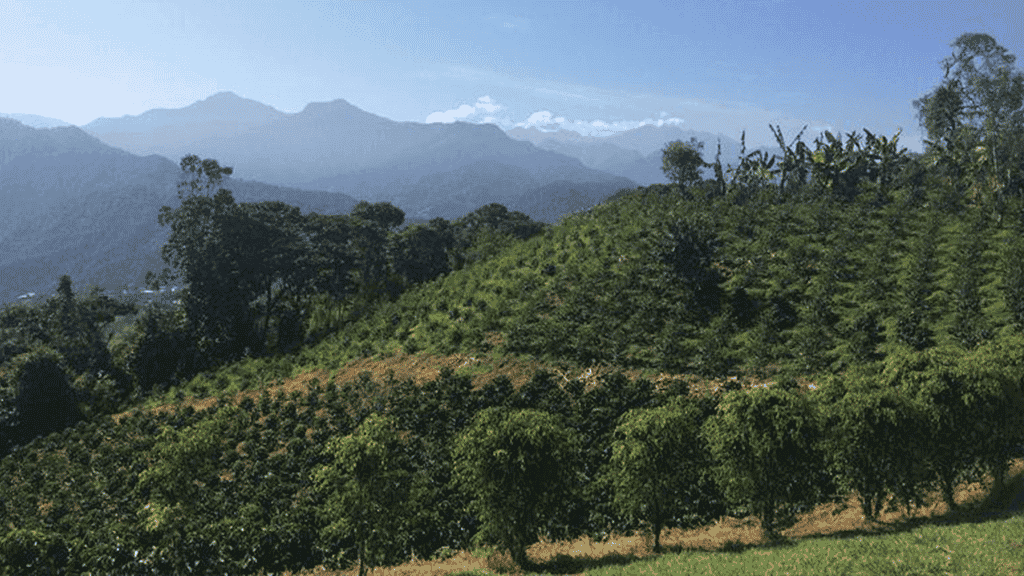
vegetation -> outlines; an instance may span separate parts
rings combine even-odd
[[[534,410],[521,410],[507,413],[502,408],[494,407],[480,412],[454,443],[455,479],[471,499],[470,510],[476,513],[480,523],[478,538],[481,543],[493,543],[511,554],[513,560],[520,566],[529,565],[525,549],[535,541],[539,530],[556,517],[553,512],[579,484],[574,464],[579,450],[579,441],[574,432],[560,424],[554,415]]]
[[[895,505],[911,511],[936,490],[952,509],[957,486],[991,477],[998,491],[1013,460],[1024,456],[1024,267],[1024,194],[1021,190],[1022,75],[991,37],[973,34],[956,39],[945,82],[916,104],[931,138],[924,155],[909,154],[894,136],[824,134],[809,145],[774,130],[783,155],[743,154],[734,167],[715,161],[713,180],[697,181],[691,145],[667,146],[663,158],[676,183],[622,192],[600,205],[548,227],[493,203],[452,222],[439,219],[402,228],[406,215],[392,205],[361,203],[348,215],[304,214],[282,203],[240,204],[217,186],[230,168],[191,155],[182,159],[181,205],[161,211],[159,221],[172,229],[164,254],[168,268],[152,283],[181,282],[178,300],[139,307],[95,292],[76,297],[66,276],[57,295],[38,305],[9,306],[0,316],[0,573],[258,573],[359,563],[360,571],[488,542],[528,566],[527,546],[538,540],[649,530],[659,547],[664,528],[704,525],[724,515],[754,515],[772,539],[809,507],[854,496],[869,519]],[[266,389],[300,373],[329,374],[350,360],[403,353],[525,359],[548,366],[518,387],[502,376],[481,382],[449,369],[419,384],[400,375],[317,381],[288,393]],[[604,374],[586,381],[561,376],[570,367]],[[187,395],[211,404],[198,412],[182,401]],[[147,403],[151,410],[108,416]]]
[[[625,514],[642,517],[650,525],[654,538],[654,552],[661,552],[660,537],[666,518],[691,516],[702,495],[700,484],[703,466],[709,462],[699,438],[701,414],[697,404],[677,401],[657,408],[634,410],[624,415],[616,429],[616,439],[613,443],[609,469],[614,487],[615,505]]]

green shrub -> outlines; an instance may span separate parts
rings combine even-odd
[[[404,549],[409,536],[403,529],[414,507],[409,499],[415,494],[416,475],[408,458],[409,451],[402,446],[407,442],[395,427],[394,421],[390,417],[372,414],[349,436],[331,438],[324,451],[332,461],[314,471],[313,480],[317,490],[328,495],[322,515],[328,520],[322,534],[326,540],[335,541],[341,538],[354,537],[360,576],[390,560],[398,560],[397,554]]]
[[[820,434],[818,415],[810,401],[800,393],[772,388],[728,391],[719,405],[717,413],[704,423],[703,433],[715,463],[713,469],[715,479],[725,495],[735,505],[745,506],[758,517],[765,532],[771,535],[795,521],[795,513],[800,506],[817,503],[820,492],[829,488],[821,485],[823,462],[815,448]]]
[[[472,499],[470,508],[478,517],[480,528],[476,538],[478,544],[492,543],[508,553],[519,566],[529,566],[525,549],[537,539],[539,530],[544,527],[578,484],[576,463],[580,449],[580,442],[576,432],[563,426],[556,416],[534,410],[509,411],[495,407],[480,412],[454,442],[452,458],[455,463],[454,480]]]
[[[662,528],[670,518],[691,515],[696,510],[691,510],[701,498],[700,489],[701,471],[706,463],[700,435],[701,415],[697,406],[677,397],[670,404],[650,409],[632,410],[620,418],[615,434],[609,471],[614,489],[614,504],[624,514],[642,517],[651,527],[654,537],[654,552],[661,552],[660,537]]]

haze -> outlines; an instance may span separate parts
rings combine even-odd
[[[1023,12],[1020,2],[678,2],[553,2],[395,3],[361,2],[265,3],[248,1],[208,3],[0,3],[0,34],[4,47],[0,70],[6,89],[0,93],[0,113],[37,115],[81,126],[99,117],[133,116],[154,108],[180,108],[224,90],[296,113],[308,103],[343,99],[364,110],[396,121],[492,122],[507,130],[516,126],[563,127],[587,134],[604,134],[661,122],[738,138],[744,129],[753,146],[773,144],[767,124],[781,124],[790,135],[806,124],[811,137],[822,130],[849,131],[865,128],[886,135],[903,128],[902,142],[913,150],[921,150],[921,133],[910,102],[933,88],[941,78],[940,60],[950,54],[949,43],[965,31],[989,33],[1013,54],[1024,55]]]

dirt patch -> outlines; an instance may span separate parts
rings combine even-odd
[[[575,367],[566,365],[555,366],[536,360],[509,355],[493,357],[481,355],[457,354],[443,356],[400,352],[389,356],[368,357],[348,362],[336,370],[313,370],[285,380],[280,384],[239,392],[226,401],[237,404],[246,398],[256,399],[264,391],[270,394],[284,393],[289,396],[295,391],[306,394],[313,382],[339,384],[357,380],[362,373],[369,373],[374,381],[383,382],[389,379],[403,380],[410,379],[419,384],[433,380],[446,368],[457,374],[466,374],[473,378],[474,388],[480,388],[501,376],[507,377],[515,389],[530,381],[538,370],[545,370],[557,376],[563,384],[573,381],[582,381],[588,390],[596,386],[600,378],[616,372],[621,372],[630,379],[640,378],[640,370],[623,370],[608,366]],[[680,378],[688,380],[692,390],[717,389],[722,383],[702,381],[694,376],[663,373],[647,377],[661,390]],[[197,398],[187,397],[179,401],[148,409],[154,412],[166,412],[188,407],[200,412],[215,406],[218,401],[216,397]],[[113,415],[115,422],[139,409]]]
[[[384,382],[392,378],[399,381],[409,379],[419,384],[436,379],[445,367],[457,373],[472,376],[474,388],[478,389],[501,376],[507,377],[515,389],[530,381],[538,370],[544,370],[553,374],[564,384],[574,381],[581,381],[587,391],[597,386],[601,378],[619,372],[631,380],[644,377],[651,381],[659,391],[663,391],[673,383],[681,380],[687,383],[692,394],[720,391],[731,384],[746,387],[766,386],[771,384],[771,379],[732,378],[710,380],[687,374],[658,373],[644,375],[639,369],[623,370],[614,366],[598,365],[583,367],[565,364],[553,365],[538,360],[510,355],[498,356],[455,354],[445,356],[399,352],[392,355],[363,358],[351,361],[334,370],[313,370],[285,380],[280,384],[240,392],[224,401],[238,405],[246,398],[256,400],[263,391],[273,395],[283,392],[288,397],[295,391],[305,395],[313,382],[339,384],[357,380],[363,372],[369,373],[375,382]],[[218,397],[212,396],[203,398],[186,397],[179,401],[147,409],[135,409],[111,416],[116,422],[137,411],[169,412],[188,407],[200,412],[218,405]],[[813,389],[813,383],[800,382],[802,389]]]

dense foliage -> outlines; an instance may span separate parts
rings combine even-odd
[[[459,485],[471,498],[469,510],[476,514],[480,521],[479,542],[493,543],[509,553],[519,566],[529,565],[525,549],[535,541],[541,528],[557,516],[551,512],[571,497],[571,492],[579,486],[575,462],[579,453],[579,440],[575,432],[560,423],[557,416],[536,410],[520,410],[509,412],[497,406],[479,412],[454,443],[455,478]]]
[[[282,203],[239,204],[216,184],[231,169],[191,156],[182,160],[181,205],[159,215],[172,230],[164,256],[182,284],[179,302],[146,306],[128,329],[106,329],[137,310],[96,293],[76,298],[66,277],[57,295],[39,306],[10,306],[0,314],[0,450],[11,451],[0,463],[0,573],[256,573],[359,561],[364,569],[484,542],[506,549],[522,565],[534,539],[607,534],[709,522],[725,513],[756,515],[767,532],[775,535],[807,507],[855,494],[868,518],[889,506],[917,507],[934,490],[953,508],[956,485],[990,476],[1000,485],[1012,459],[1024,456],[1024,200],[1020,185],[1021,77],[1009,55],[984,34],[956,40],[946,82],[917,104],[932,140],[923,156],[906,152],[894,136],[823,134],[809,145],[774,128],[782,155],[743,154],[734,167],[715,161],[713,181],[694,181],[692,146],[666,147],[665,163],[680,184],[625,191],[550,228],[493,204],[452,222],[438,219],[401,228],[405,214],[392,205],[361,203],[348,215],[304,214]],[[349,359],[398,352],[532,357],[559,366],[599,365],[705,376],[728,384],[693,394],[682,376],[660,391],[647,379],[612,374],[592,386],[541,371],[518,389],[502,377],[475,388],[470,377],[447,371],[421,385],[397,377],[319,384],[286,397],[262,393],[235,406],[142,412],[113,421],[104,415],[158,390],[171,399],[256,389],[305,369],[329,370]]]

